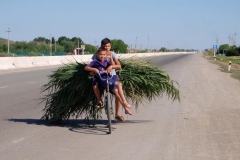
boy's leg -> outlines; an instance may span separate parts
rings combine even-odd
[[[123,85],[119,82],[115,82],[115,84],[118,88],[118,93],[121,99],[120,103],[125,107],[128,108],[132,108],[132,106],[128,104],[123,93],[122,86]]]
[[[121,105],[120,101],[116,98],[115,99],[115,110],[116,108],[115,118],[119,120],[119,121],[123,121],[124,123],[125,119],[122,115],[121,117],[120,109]]]
[[[115,99],[115,107],[116,111],[115,115],[117,116],[121,116],[120,112],[120,108],[121,104],[119,100],[116,98]]]
[[[100,89],[99,89],[98,85],[94,85],[93,88],[94,93],[98,101],[101,101]]]
[[[119,94],[119,90],[118,89],[114,89],[113,91],[117,100],[122,104],[125,110],[125,114],[127,114],[132,115],[132,114],[129,109],[129,107],[128,109],[124,103],[124,101],[122,101],[121,96]],[[125,103],[127,103],[126,101]],[[119,108],[120,108],[120,107],[119,106]],[[116,115],[116,117],[117,117],[117,116]]]
[[[100,89],[99,89],[98,85],[94,85],[93,88],[94,93],[97,99],[98,103],[100,103],[100,106],[97,105],[96,108],[101,108],[103,104],[100,93]]]
[[[117,117],[121,117],[122,121],[126,121],[125,120],[121,115],[120,110],[121,104],[119,100],[117,99],[119,98],[115,98],[115,107],[116,111],[115,116]],[[116,75],[115,74],[112,78],[115,82],[119,81],[119,77]]]

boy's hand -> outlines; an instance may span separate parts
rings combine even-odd
[[[89,74],[92,76],[96,75],[96,73],[91,71]]]
[[[96,74],[100,73],[99,72],[99,70],[95,68],[94,68],[93,72]]]
[[[111,65],[107,68],[106,72],[109,73],[110,73],[112,69],[112,65]]]
[[[108,56],[106,57],[111,59],[112,57],[112,53],[110,52],[106,55]]]

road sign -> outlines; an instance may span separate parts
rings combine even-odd
[[[81,49],[85,50],[83,49],[85,49],[85,45],[81,45]]]
[[[213,45],[213,49],[216,50],[218,49],[218,46],[217,45]]]

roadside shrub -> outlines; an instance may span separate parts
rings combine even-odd
[[[226,56],[240,56],[240,55],[237,49],[235,48],[231,48],[226,52]]]
[[[0,57],[9,57],[18,56],[16,54],[12,53],[0,53]]]
[[[0,53],[0,57],[8,57],[8,55],[4,53]]]

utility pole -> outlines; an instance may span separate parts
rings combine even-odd
[[[229,38],[229,48],[230,50],[231,40],[231,39],[230,34],[228,38]]]
[[[55,53],[56,51],[56,39],[55,41]]]
[[[235,34],[233,36],[234,40],[233,41],[233,45],[236,45],[236,37],[237,35],[235,30]]]
[[[7,33],[8,31],[8,54],[9,52],[9,33],[11,32],[9,27],[7,32],[6,30]]]
[[[217,35],[216,44],[218,47],[218,37]],[[218,50],[219,46],[217,49],[217,54],[218,52]]]
[[[52,37],[50,33],[50,56],[52,56]]]
[[[136,41],[135,48],[135,52],[137,52],[137,38],[136,36]]]
[[[148,48],[147,46],[148,49],[148,53],[149,51],[149,34],[148,37]]]

